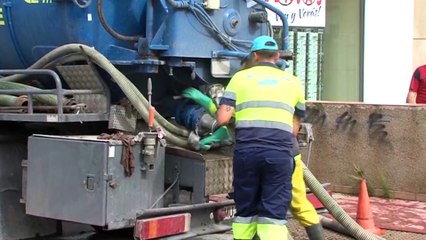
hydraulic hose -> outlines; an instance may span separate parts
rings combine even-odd
[[[137,42],[141,36],[126,36],[119,33],[115,31],[109,26],[104,17],[102,7],[102,0],[98,0],[97,7],[98,16],[100,21],[102,25],[108,33],[118,40],[126,41],[130,41]]]
[[[326,208],[336,219],[342,226],[346,228],[349,233],[350,234],[357,239],[362,240],[385,240],[382,238],[366,231],[355,222],[336,202],[329,194],[302,161],[303,173],[306,184]]]

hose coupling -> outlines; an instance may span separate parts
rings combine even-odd
[[[191,149],[196,150],[200,150],[200,136],[198,135],[193,131],[191,131],[188,137],[188,145]]]
[[[159,135],[155,132],[145,132],[143,136],[143,148],[142,152],[143,156],[143,162],[144,166],[141,170],[154,170],[155,168],[155,157],[157,142],[157,135]]]
[[[199,131],[197,131],[199,135],[204,135],[209,133],[213,133],[217,128],[217,120],[210,115],[211,114],[205,113],[201,116],[198,129],[197,130]]]

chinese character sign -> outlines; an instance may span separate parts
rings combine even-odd
[[[263,0],[265,1],[282,11],[287,19],[289,26],[302,27],[325,27],[326,5],[326,0]],[[281,26],[282,23],[278,15],[271,11],[267,10],[268,12],[268,19],[273,26]]]

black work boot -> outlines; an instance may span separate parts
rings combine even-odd
[[[309,240],[325,240],[323,230],[322,224],[318,223],[305,228],[308,236]]]

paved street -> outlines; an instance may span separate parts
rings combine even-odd
[[[107,232],[103,234],[96,234],[93,232],[88,233],[80,234],[76,236],[69,237],[51,238],[51,240],[133,240],[132,234],[132,230],[126,230],[128,231],[112,232]],[[400,239],[419,240],[426,239],[426,235],[411,233],[386,230],[384,238],[387,240],[402,240]],[[288,225],[289,230],[294,240],[308,240],[307,236],[303,227],[295,220],[290,218]],[[228,232],[220,234],[213,234],[195,237],[191,238],[193,240],[232,240],[233,238],[231,232]],[[327,240],[353,240],[354,238],[349,237],[329,230],[325,229],[325,235]],[[37,240],[46,240],[46,238],[37,238]],[[176,240],[178,238],[172,238],[172,240]]]

